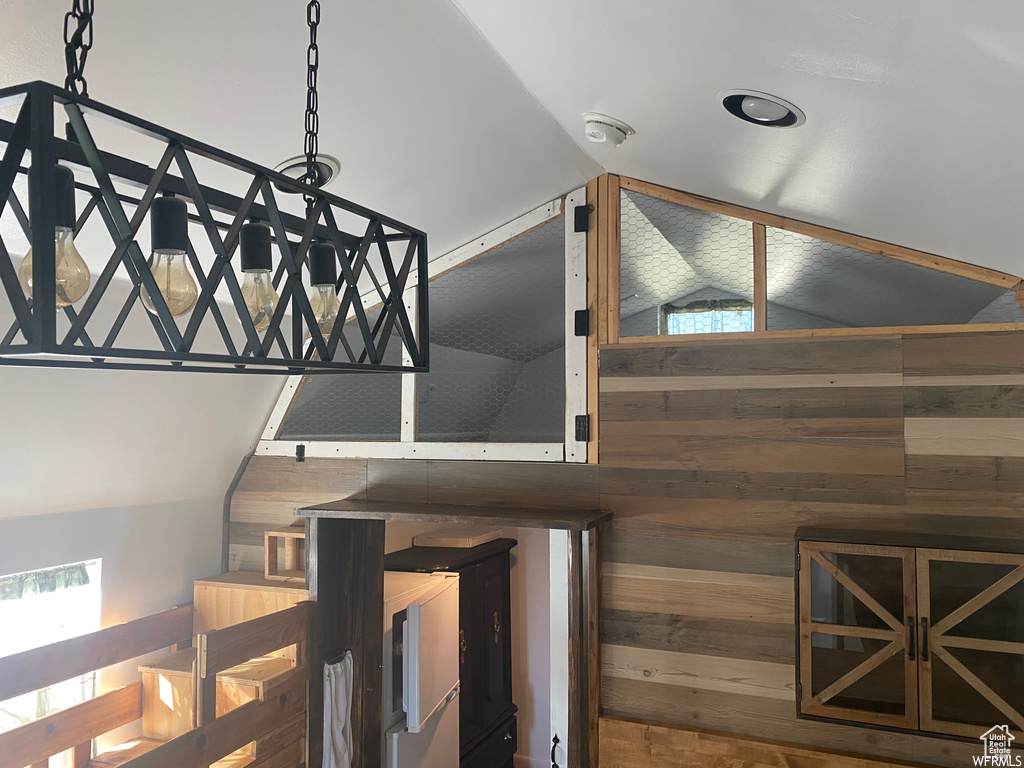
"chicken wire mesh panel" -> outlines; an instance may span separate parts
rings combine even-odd
[[[1003,288],[779,229],[766,228],[767,305],[767,329],[774,330],[825,328],[963,324],[982,322],[1021,322],[1024,316]]]
[[[418,375],[418,440],[429,442],[564,442],[565,393],[564,350],[565,275],[565,222],[561,216],[517,238],[430,281],[431,320],[430,373]]]
[[[296,394],[278,435],[278,439],[291,440],[377,441],[395,441],[400,439],[402,373],[376,373],[369,375],[354,373],[349,375],[307,376]],[[383,363],[387,365],[402,365],[402,345],[394,331],[384,354]],[[354,344],[360,332],[354,318],[345,324],[342,334]],[[372,329],[380,314],[380,307],[367,312],[368,325]]]
[[[739,331],[752,330],[753,272],[753,228],[750,222],[715,213],[700,210],[623,189],[620,199],[620,337]]]

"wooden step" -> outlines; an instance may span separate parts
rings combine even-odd
[[[141,738],[125,742],[95,757],[87,764],[88,768],[115,768],[158,747],[165,742],[154,739]],[[255,759],[245,747],[212,764],[211,768],[244,768],[254,763]]]
[[[87,765],[91,768],[113,768],[142,755],[152,750],[164,742],[154,739],[140,738],[125,742],[93,758]]]
[[[163,741],[178,737],[192,729],[194,691],[193,687],[192,668],[196,658],[196,648],[187,648],[140,667],[143,685],[143,704],[142,733],[145,738]],[[287,658],[267,657],[249,661],[224,671],[217,676],[217,716],[221,716],[243,704],[265,696],[270,687],[294,668],[294,663]]]

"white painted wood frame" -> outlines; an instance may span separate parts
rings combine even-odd
[[[569,637],[569,531],[554,529],[550,531],[549,554],[550,612],[549,616],[550,648],[550,738],[558,737],[558,745],[552,744],[552,761],[562,767],[568,765],[569,728],[569,656],[567,652],[570,646]]]
[[[587,338],[574,336],[574,312],[587,306],[586,283],[586,233],[575,233],[573,212],[577,205],[586,205],[586,188],[581,188],[568,195],[545,204],[461,247],[429,262],[427,280],[432,279],[490,252],[504,244],[560,216],[565,216],[565,421],[563,443],[542,443],[418,442],[416,434],[417,374],[402,374],[401,423],[401,441],[339,441],[279,440],[278,435],[304,377],[289,377],[273,410],[255,452],[259,455],[294,456],[300,444],[308,457],[520,461],[553,462],[586,462],[587,443],[575,441],[575,415],[587,414]],[[405,300],[411,317],[415,317],[415,289],[420,275],[414,270],[410,274]],[[380,302],[375,290],[362,295],[363,307],[370,307]]]
[[[587,415],[587,366],[588,336],[575,336],[575,311],[587,309],[587,232],[574,232],[575,207],[588,205],[586,187],[569,194],[565,200],[565,394],[565,461],[572,463],[586,463],[588,441],[576,441],[575,436],[575,419],[577,415]]]

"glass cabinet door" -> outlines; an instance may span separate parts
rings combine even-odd
[[[914,608],[916,593],[914,548],[845,544],[834,544],[800,541],[799,606],[800,647],[799,669],[800,689],[799,709],[804,714],[902,728],[918,728],[917,695],[917,662]]]
[[[917,579],[921,639],[920,690],[921,730],[977,738],[993,727],[1006,725],[1015,732],[1018,740],[1024,739],[1024,566],[1024,555],[927,549],[917,549]]]

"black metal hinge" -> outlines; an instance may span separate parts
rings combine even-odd
[[[585,414],[575,416],[575,440],[578,442],[588,442],[590,439],[590,415]]]
[[[574,335],[578,337],[585,337],[589,336],[590,330],[590,313],[588,308],[581,310],[576,310],[574,314]]]
[[[300,463],[305,461],[305,446],[302,444],[297,444],[295,452],[296,462]]]
[[[589,227],[589,215],[594,206],[588,205],[575,206],[574,213],[574,232],[579,233],[588,231]]]

